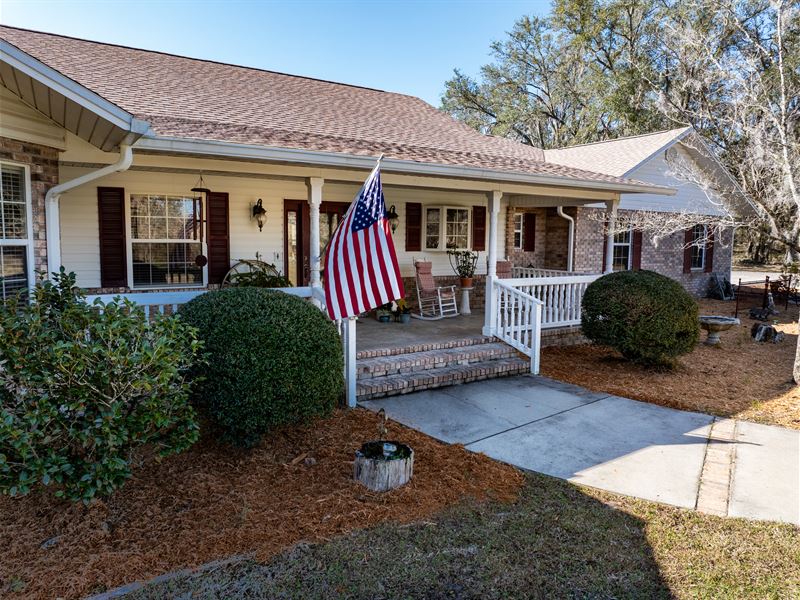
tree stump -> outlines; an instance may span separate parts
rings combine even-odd
[[[355,454],[354,471],[354,478],[373,491],[383,492],[400,487],[409,481],[413,473],[414,454],[412,449],[406,445],[393,441],[373,441],[365,443]]]

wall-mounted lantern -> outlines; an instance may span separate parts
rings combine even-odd
[[[252,206],[252,218],[256,219],[259,230],[261,232],[266,221],[266,208],[265,210],[262,203],[262,199],[258,199],[256,203]]]
[[[389,222],[391,230],[394,235],[399,223],[399,216],[396,211],[395,205],[391,205],[389,209],[385,213],[385,217]]]

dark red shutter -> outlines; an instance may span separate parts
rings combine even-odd
[[[642,248],[643,236],[641,230],[633,230],[632,235],[632,270],[641,270]]]
[[[709,273],[713,271],[713,261],[714,239],[714,234],[713,229],[710,229],[707,236],[705,258],[705,265],[704,272]]]
[[[532,213],[523,213],[523,250],[527,252],[535,252],[536,221],[536,215]]]
[[[684,273],[690,273],[691,271],[692,248],[693,236],[693,228],[689,228],[685,230],[684,237],[684,247],[683,270]]]
[[[208,281],[212,284],[220,284],[230,268],[229,219],[229,193],[211,192],[207,194],[207,225]]]
[[[405,226],[406,240],[405,247],[406,251],[421,251],[422,225],[422,203],[405,203],[406,221]]]
[[[486,207],[482,206],[473,206],[472,225],[472,249],[475,251],[484,251],[486,248]]]
[[[126,236],[124,200],[125,196],[124,188],[97,187],[98,199],[99,238],[101,287],[127,287],[127,275]]]
[[[602,246],[601,250],[602,262],[602,272],[605,273],[607,266],[607,259],[606,250],[608,239],[608,234],[606,230],[607,224],[604,223],[603,227]]]

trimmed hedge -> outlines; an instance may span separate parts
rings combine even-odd
[[[203,369],[203,380],[193,395],[194,403],[219,427],[224,441],[251,448],[267,431],[277,426],[305,421],[330,414],[343,391],[343,357],[338,331],[321,311],[305,300],[279,291],[248,287],[234,287],[206,293],[183,305],[179,312],[180,317],[198,329],[207,351],[208,366]]]
[[[603,276],[588,286],[582,302],[582,331],[591,341],[614,348],[629,360],[652,366],[673,366],[677,357],[691,351],[699,339],[698,305],[695,300],[678,282],[652,271],[620,271]]]

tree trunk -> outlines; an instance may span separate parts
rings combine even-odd
[[[800,385],[800,330],[797,335],[798,340],[795,359],[793,369],[793,379],[795,383]],[[797,327],[800,329],[800,322]]]

